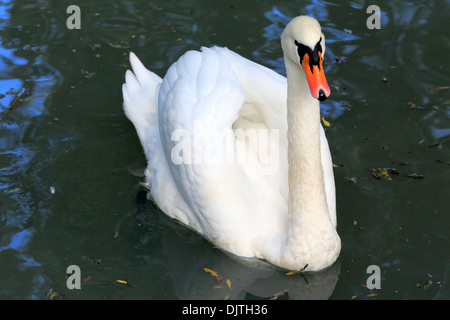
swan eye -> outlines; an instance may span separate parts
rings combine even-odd
[[[321,60],[320,57],[322,53],[322,48],[321,44],[322,38],[320,38],[312,51],[310,47],[309,47],[302,44],[295,40],[295,44],[297,47],[297,51],[300,58],[300,64],[301,64],[306,53],[309,57],[309,64],[312,70],[313,65],[317,65],[320,71]],[[320,56],[319,54],[320,51]]]

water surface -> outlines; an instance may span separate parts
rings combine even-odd
[[[449,39],[444,27],[448,25],[449,1],[374,1],[382,9],[381,30],[368,30],[365,1],[249,1],[232,3],[225,1],[124,1],[72,1],[81,7],[81,30],[67,30],[67,2],[52,0],[2,0],[0,4],[0,118],[0,299],[224,299],[265,299],[281,292],[280,299],[449,299],[449,235],[450,221],[448,209],[449,182]],[[337,263],[322,273],[288,276],[276,270],[258,268],[239,261],[214,248],[202,238],[168,220],[153,203],[145,200],[141,175],[145,160],[133,127],[123,114],[121,90],[130,50],[134,51],[148,67],[160,75],[187,50],[214,45],[226,46],[244,56],[285,74],[279,37],[289,18],[301,14],[310,14],[319,20],[327,39],[326,72],[333,94],[321,107],[330,125],[326,129],[335,165],[339,233],[342,240],[342,252]],[[83,281],[81,290],[69,290],[66,285],[66,268],[73,264],[80,266]],[[381,290],[365,288],[368,265],[378,265],[381,270]],[[222,281],[218,281],[203,269],[208,268],[220,274]]]

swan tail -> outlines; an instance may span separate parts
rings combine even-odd
[[[135,127],[144,150],[147,143],[146,139],[149,129],[158,129],[157,101],[158,99],[158,90],[162,80],[159,76],[145,68],[144,66],[134,53],[130,52],[130,60],[132,71],[127,70],[125,77],[125,82],[122,87],[123,101],[123,108],[126,115]]]

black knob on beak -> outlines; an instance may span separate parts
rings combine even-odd
[[[320,89],[319,91],[319,95],[318,100],[322,102],[326,100],[327,98],[323,89]]]

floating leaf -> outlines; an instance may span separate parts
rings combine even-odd
[[[425,144],[425,140],[421,140],[418,142],[419,146],[420,146],[427,149],[432,149],[437,147],[441,144],[439,143],[438,143],[430,145],[423,145]]]
[[[380,176],[378,174],[376,169],[372,169],[371,172],[371,174],[374,178],[379,180],[380,178]]]
[[[124,284],[128,284],[128,282],[124,280],[115,280],[119,283]]]
[[[22,189],[20,188],[14,188],[16,189],[4,190],[4,193],[8,194],[12,193],[16,193],[22,191]]]
[[[222,299],[225,300],[229,300],[230,296],[229,298],[229,295],[227,295]]]
[[[399,176],[402,174],[399,172],[394,168],[389,168],[388,171],[388,172]]]
[[[343,56],[341,57],[335,57],[335,61],[339,64],[344,64],[346,62],[347,58]]]
[[[433,87],[429,89],[431,90],[445,90],[450,89],[450,86],[442,86],[440,87]]]
[[[88,79],[93,77],[96,73],[97,72],[89,72],[88,70],[84,69],[82,69],[81,72],[84,76],[85,78],[89,78]]]
[[[327,127],[330,127],[330,123],[326,120],[325,121],[325,116],[321,116],[322,123]]]
[[[392,177],[391,179],[386,169],[384,169],[378,168],[378,170],[382,176],[383,176],[388,180],[392,180]]]
[[[356,177],[344,177],[344,180],[351,182],[355,184],[357,183],[358,178]]]
[[[231,290],[231,281],[228,279],[226,279],[226,283],[230,290]]]
[[[115,236],[114,234],[114,239],[116,239],[119,233],[119,231],[116,231]]]
[[[90,46],[92,50],[93,51],[100,50],[102,47],[102,45],[98,43],[94,43],[96,44],[90,44]]]
[[[216,281],[216,284],[218,284],[222,281],[222,277],[216,272],[208,268],[204,268],[204,271],[210,274],[215,277]]]
[[[286,273],[285,274],[285,275],[290,276],[298,273],[300,271],[296,270],[291,270],[293,271],[290,271]]]
[[[424,177],[425,176],[415,173],[411,173],[413,174],[406,174],[405,176],[410,178],[417,179],[423,179]]]
[[[374,178],[379,180],[382,178],[383,178],[390,181],[393,179],[389,176],[389,173],[391,169],[389,168],[372,168],[371,170],[371,174]],[[394,169],[394,171],[396,175],[400,175],[401,174]]]
[[[424,290],[428,289],[432,284],[432,281],[430,280],[428,280],[424,282],[423,287]]]
[[[374,297],[378,295],[377,293],[370,293],[372,294],[368,294],[367,297]]]
[[[99,258],[95,259],[90,258],[86,256],[82,256],[81,258],[90,263],[94,263],[99,264],[102,262],[102,259]]]
[[[286,289],[278,293],[276,293],[269,298],[269,300],[276,300],[281,296],[287,293],[289,291]]]
[[[412,102],[409,102],[408,104],[410,109],[421,110],[426,110],[422,107],[415,106],[417,105]]]
[[[65,296],[57,292],[52,289],[51,289],[47,292],[46,296],[51,300],[52,300],[56,298],[64,298]]]
[[[83,284],[83,285],[87,283],[92,277],[92,275],[87,276],[85,279],[84,277]]]
[[[209,273],[213,276],[217,278],[220,276],[214,271],[208,268],[203,268],[205,272]]]
[[[6,92],[7,95],[17,95],[22,92],[22,89],[18,89],[20,90],[11,90]]]
[[[425,148],[430,149],[438,147],[440,144],[441,143],[436,143],[436,144],[425,146]]]

